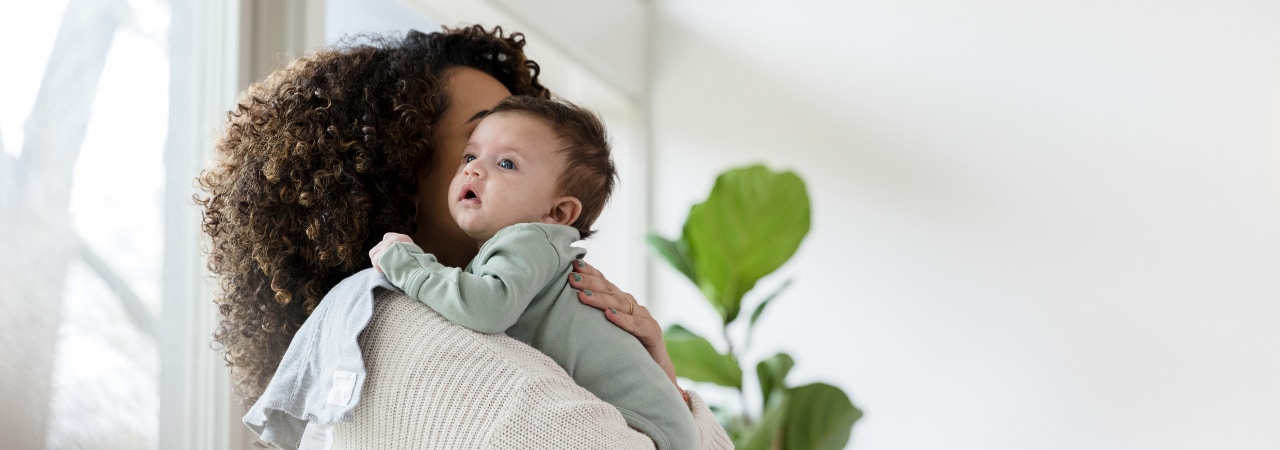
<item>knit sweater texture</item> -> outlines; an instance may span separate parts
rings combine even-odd
[[[452,322],[484,334],[503,333],[538,350],[556,362],[580,386],[617,408],[630,426],[643,432],[655,442],[659,450],[695,450],[698,435],[690,411],[669,378],[636,337],[605,319],[602,311],[579,301],[579,291],[568,284],[572,262],[584,256],[585,250],[571,245],[581,239],[577,229],[560,224],[522,223],[503,228],[486,242],[465,270],[440,264],[435,257],[412,243],[400,242],[390,247],[380,259],[381,268],[390,282]]]
[[[352,422],[336,424],[333,431],[333,449],[654,449],[654,443],[644,434],[629,427],[617,409],[578,386],[568,374],[550,358],[531,347],[503,334],[484,335],[452,323],[431,309],[399,292],[378,290],[373,317],[359,339],[367,373],[362,394]],[[691,411],[699,433],[699,449],[730,449],[733,445],[701,398],[690,390]]]

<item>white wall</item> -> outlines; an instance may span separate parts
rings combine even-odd
[[[535,33],[564,52],[594,76],[598,77],[626,99],[635,100],[643,97],[645,77],[645,49],[647,25],[647,5],[639,0],[492,0],[497,7],[520,19],[520,31]],[[560,69],[544,66],[548,73],[555,73]]]
[[[652,220],[659,232],[675,236],[690,204],[703,200],[719,170],[758,161],[797,171],[807,180],[814,203],[813,230],[785,272],[797,282],[763,319],[753,359],[786,349],[799,361],[790,382],[826,381],[841,386],[866,413],[850,440],[853,449],[1280,449],[1280,209],[1277,202],[1280,62],[1280,3],[1266,0],[1015,2],[987,0],[723,1],[664,0],[654,2],[652,97]],[[654,270],[649,299],[665,318],[709,334],[715,317],[685,280],[664,266]]]

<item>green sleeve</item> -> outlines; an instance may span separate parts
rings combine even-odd
[[[381,258],[380,265],[390,282],[410,296],[424,303],[451,321],[481,333],[492,334],[504,332],[516,322],[536,295],[543,290],[563,265],[567,265],[545,232],[537,227],[516,225],[502,230],[486,243],[467,271],[439,264],[433,255],[425,253],[418,246],[408,243],[397,243],[391,246]]]

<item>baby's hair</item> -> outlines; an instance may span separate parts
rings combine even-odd
[[[577,197],[582,204],[582,210],[576,221],[570,225],[579,231],[583,240],[594,233],[590,228],[600,215],[612,192],[617,176],[604,126],[597,116],[588,110],[563,100],[554,100],[522,95],[516,95],[505,99],[489,111],[489,115],[504,112],[519,112],[544,120],[551,126],[563,146],[559,151],[566,156],[566,166],[558,181],[562,194]]]

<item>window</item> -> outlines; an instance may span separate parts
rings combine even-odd
[[[225,448],[232,437],[225,372],[209,344],[215,318],[197,247],[199,217],[191,201],[192,181],[212,145],[213,131],[236,96],[238,2],[167,2],[163,0],[64,0],[24,3],[0,13],[0,37],[6,41],[6,69],[0,72],[0,273],[0,389],[7,407],[0,414],[0,436],[13,448]]]
[[[23,14],[5,14],[0,32],[16,53],[6,59],[6,70],[0,73],[0,134],[4,135],[0,174],[5,180],[0,195],[4,218],[3,249],[7,259],[0,311],[4,318],[3,360],[16,362],[5,373],[5,394],[26,404],[21,416],[5,424],[3,435],[19,448],[154,448],[158,447],[159,373],[159,325],[164,245],[164,155],[169,113],[168,4],[154,0],[114,1],[25,2]]]

